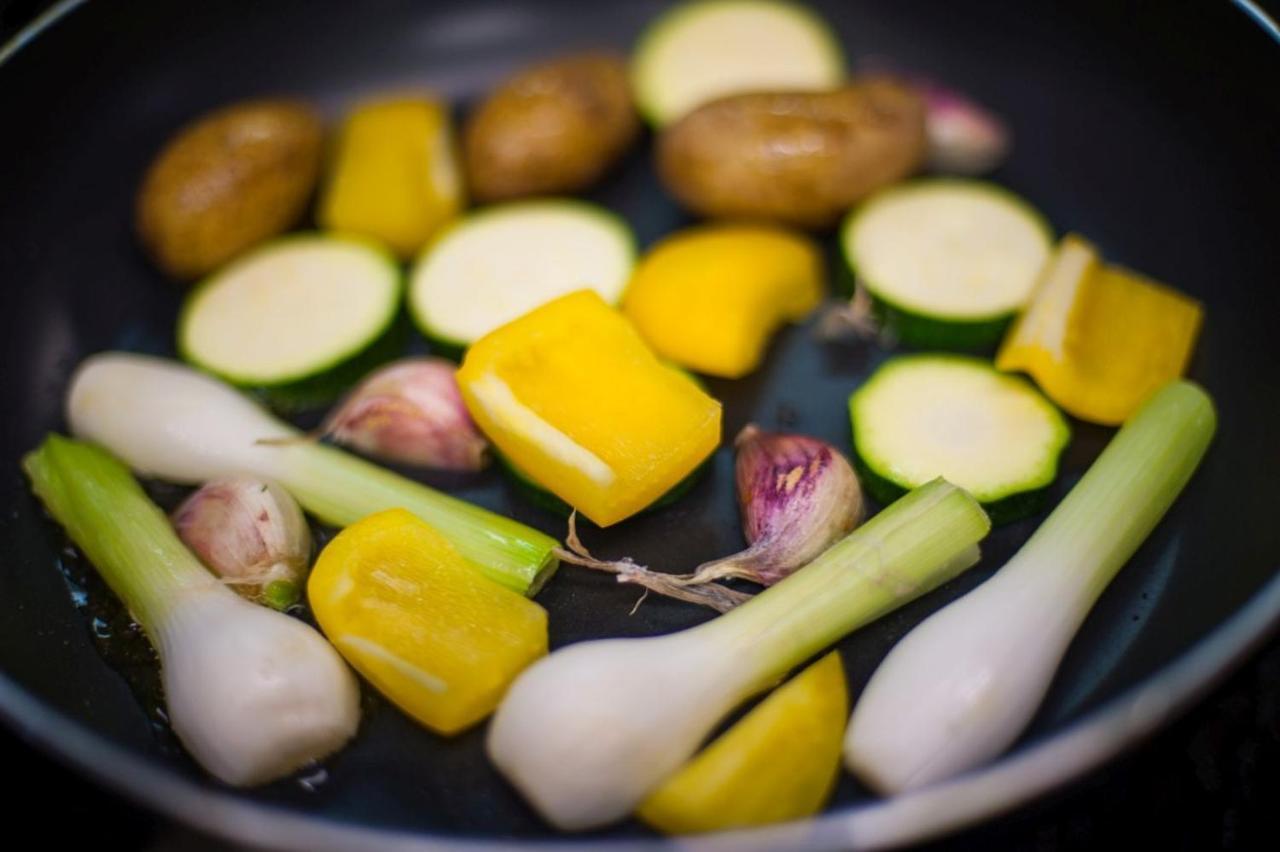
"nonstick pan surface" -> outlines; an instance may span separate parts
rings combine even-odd
[[[362,95],[428,86],[464,106],[528,60],[579,47],[626,47],[663,4],[647,2],[165,2],[65,3],[0,64],[0,353],[0,532],[0,712],[14,728],[63,759],[153,808],[230,837],[293,848],[348,848],[380,842],[408,849],[560,839],[518,799],[482,757],[483,727],[448,741],[430,734],[370,693],[358,739],[324,766],[263,788],[238,792],[213,783],[185,756],[162,721],[154,662],[136,629],[29,494],[16,460],[49,430],[64,429],[60,402],[71,370],[86,355],[109,347],[172,355],[172,328],[181,293],[148,265],[131,235],[132,196],[149,158],[177,126],[208,109],[239,98],[285,93],[313,99],[333,119]],[[1221,431],[1203,466],[1170,514],[1105,593],[1076,639],[1036,720],[1007,758],[990,768],[900,800],[879,800],[846,775],[824,817],[807,823],[702,843],[732,849],[876,845],[920,838],[1007,809],[1096,765],[1177,712],[1259,641],[1280,614],[1277,424],[1280,420],[1279,241],[1280,47],[1240,9],[1226,2],[937,4],[932,2],[815,2],[837,30],[851,60],[885,58],[973,93],[1009,119],[1017,139],[1012,158],[994,177],[1043,209],[1057,229],[1089,235],[1107,257],[1173,284],[1207,303],[1207,320],[1190,373],[1214,394]],[[763,369],[743,380],[707,382],[724,404],[726,436],[749,421],[811,433],[848,447],[847,396],[888,353],[871,345],[819,344],[808,326],[780,335]],[[593,550],[680,569],[740,547],[730,451],[722,447],[701,482],[675,506],[586,537]],[[549,609],[554,647],[593,637],[650,635],[692,625],[709,615],[683,603],[651,598],[629,617],[637,593],[601,575],[565,567],[538,599]],[[840,643],[854,695],[893,643],[922,618],[992,575],[1043,518],[1043,514],[994,532],[976,569]],[[627,216],[643,246],[689,221],[655,182],[647,143],[590,196]],[[426,481],[558,535],[564,521],[532,507],[494,471],[471,477],[426,477]],[[1111,430],[1073,422],[1073,439],[1050,504],[1065,493],[1106,443]],[[631,822],[584,839],[632,846],[659,842],[645,827]],[[175,501],[181,492],[158,488],[157,499]]]

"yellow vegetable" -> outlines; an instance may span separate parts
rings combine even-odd
[[[1026,312],[1017,321],[1004,340],[995,363],[1000,370],[1028,372],[1054,402],[1079,419],[1114,426],[1126,421],[1151,394],[1184,373],[1203,319],[1203,308],[1198,302],[1166,286],[1119,267],[1102,264],[1095,249],[1078,235],[1064,237]]]
[[[843,735],[848,715],[848,696],[839,652],[832,652],[774,692],[648,796],[637,812],[642,820],[666,834],[683,834],[743,828],[807,817],[819,812],[834,787],[839,767]]]
[[[770,337],[783,323],[800,320],[818,304],[822,295],[822,264],[816,247],[809,239],[780,228],[758,225],[716,225],[691,228],[669,237],[652,249],[635,270],[624,300],[624,311],[655,350],[665,358],[702,373],[730,378],[741,377],[759,366]]]
[[[312,610],[324,633],[346,660],[388,698],[415,719],[442,734],[454,734],[490,715],[516,675],[547,651],[547,616],[541,606],[480,575],[439,532],[405,510],[393,509],[373,514],[344,529],[321,552],[306,587]]]
[[[558,298],[487,334],[469,348],[457,376],[467,407],[481,429],[516,467],[599,525],[609,526],[645,508],[686,476],[716,448],[720,438],[721,406],[685,375],[658,360],[624,316],[607,305],[596,292],[583,290]]]
[[[434,100],[408,98],[373,102],[355,109],[342,129],[331,172],[318,212],[319,223],[327,229],[367,236],[384,242],[402,257],[412,257],[441,225],[453,217],[463,206],[462,186],[447,106]]]

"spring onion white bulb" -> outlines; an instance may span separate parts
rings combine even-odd
[[[846,764],[873,787],[887,793],[914,789],[970,769],[998,755],[1018,737],[1039,705],[1070,642],[1098,596],[1166,512],[1201,460],[1214,432],[1216,420],[1211,400],[1199,387],[1178,380],[1154,395],[1121,429],[1087,473],[1011,561],[990,580],[921,623],[893,649],[871,679],[853,713],[845,744]]]
[[[410,480],[330,446],[311,441],[226,384],[180,364],[151,356],[109,352],[90,357],[76,370],[67,398],[67,415],[74,434],[106,447],[139,473],[192,486],[224,476],[249,475],[275,480],[285,487],[305,509],[327,524],[343,527],[377,511],[405,508],[436,528],[488,577],[523,594],[533,594],[556,568],[554,539],[533,529]]]
[[[623,817],[690,756],[721,718],[747,697],[776,682],[785,672],[852,630],[931,589],[977,561],[977,543],[990,528],[985,513],[967,493],[939,479],[908,494],[795,573],[726,614],[691,629],[661,637],[605,640],[573,645],[556,652],[525,671],[508,692],[489,729],[488,752],[496,766],[550,822],[563,829],[588,829]]]
[[[213,577],[181,543],[162,511],[153,504],[123,465],[98,447],[50,435],[40,447],[25,457],[23,465],[38,496],[145,630],[160,658],[165,699],[173,730],[198,762],[219,779],[236,787],[268,782],[337,750],[355,733],[359,719],[359,688],[353,675],[333,648],[311,627],[284,614],[250,603]]]

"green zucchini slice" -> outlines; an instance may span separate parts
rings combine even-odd
[[[1070,431],[1064,416],[1026,380],[999,372],[988,362],[967,356],[930,354],[898,356],[883,363],[866,383],[852,395],[849,402],[855,455],[870,493],[884,503],[939,476],[967,490],[986,507],[994,522],[1005,522],[1037,510],[1044,491],[1057,477],[1059,457],[1069,441]]]
[[[987,182],[956,179],[922,179],[881,191],[852,211],[843,225],[840,240],[844,258],[858,285],[866,289],[880,318],[895,337],[908,345],[930,348],[969,349],[992,345],[999,340],[1012,316],[1028,302],[1052,251],[1054,235],[1041,214],[1015,194]]]
[[[638,41],[632,60],[632,83],[641,113],[657,128],[670,123],[703,103],[732,94],[761,91],[830,89],[839,86],[845,79],[845,63],[838,41],[818,15],[801,5],[777,0],[697,0],[676,6],[652,22]]]
[[[401,272],[393,256],[371,242],[345,236],[305,234],[272,241],[239,258],[198,285],[187,298],[179,318],[176,343],[184,359],[239,386],[263,391],[268,399],[287,408],[326,401],[340,393],[346,381],[334,377],[356,378],[370,366],[370,356],[394,353],[381,343],[392,335],[403,291]]]
[[[456,354],[488,332],[561,295],[583,288],[593,289],[608,303],[617,305],[630,278],[636,255],[635,240],[626,222],[608,210],[586,202],[554,199],[499,204],[459,220],[427,247],[410,273],[409,311],[419,329],[446,354]]]

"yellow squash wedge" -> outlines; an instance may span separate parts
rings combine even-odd
[[[357,108],[342,127],[330,175],[317,211],[320,225],[327,229],[370,237],[385,243],[404,259],[413,256],[440,226],[456,215],[463,205],[462,185],[447,105],[420,97],[371,102]]]
[[[648,506],[686,476],[715,449],[720,439],[721,407],[688,377],[658,359],[623,315],[607,305],[596,292],[583,290],[558,298],[487,334],[469,348],[457,376],[466,405],[481,429],[518,469],[601,526],[613,525]]]
[[[775,691],[649,795],[637,811],[640,819],[666,834],[688,834],[750,827],[812,816],[820,810],[833,789],[839,769],[843,735],[848,716],[847,689],[839,652],[830,653]]]
[[[439,532],[405,510],[393,509],[371,515],[342,530],[322,551],[308,580],[307,591],[313,613],[325,635],[346,660],[392,702],[421,723],[444,735],[459,732],[491,714],[514,677],[548,650],[547,615],[541,606],[479,574]]]
[[[1078,236],[1069,234],[1062,240],[1030,304],[1005,337],[995,361],[998,370],[1027,372],[1056,404],[1082,420],[1108,425],[1123,424],[1151,394],[1185,372],[1203,317],[1203,308],[1198,302],[1166,286],[1119,267],[1103,264],[1093,246]]]
[[[656,352],[669,360],[702,373],[729,378],[741,377],[758,367],[772,334],[784,323],[800,320],[818,304],[822,295],[822,264],[816,246],[807,238],[778,227],[743,224],[698,226],[677,233],[655,246],[637,266],[625,296],[624,311]]]

